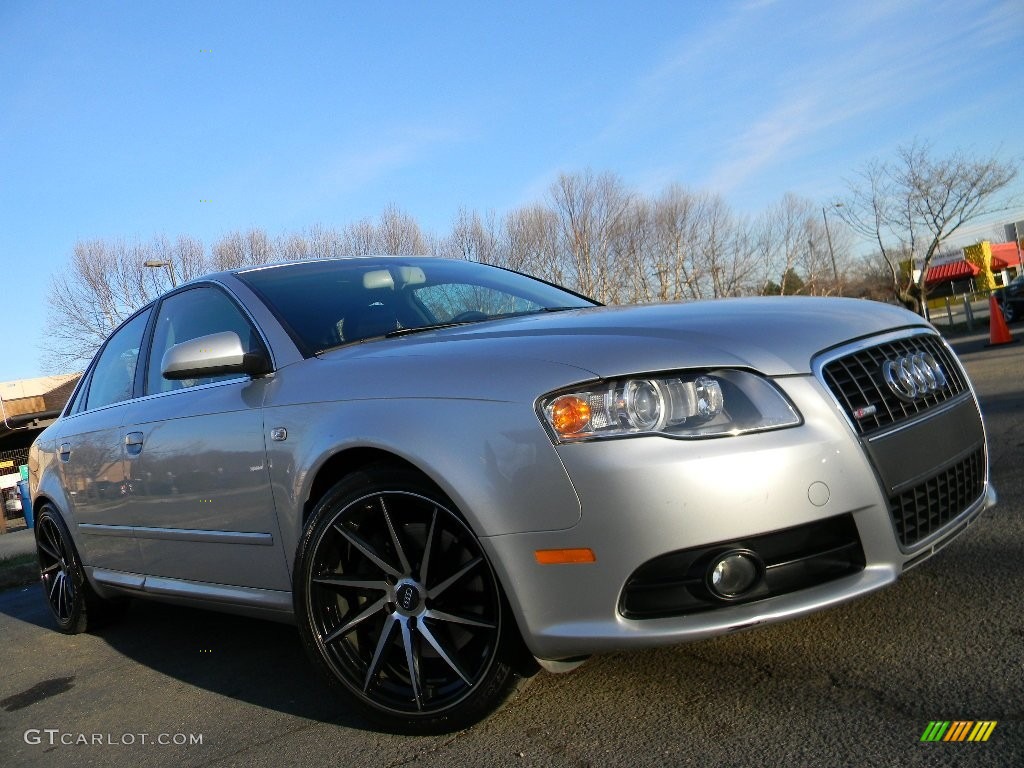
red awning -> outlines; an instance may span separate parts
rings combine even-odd
[[[958,261],[929,267],[925,280],[926,284],[931,284],[974,277],[980,272],[980,269],[975,265],[965,261]]]
[[[1021,262],[1021,252],[1016,243],[1001,243],[991,245],[992,255],[992,270],[998,271],[1011,266],[1018,266]]]

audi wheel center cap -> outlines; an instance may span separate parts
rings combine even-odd
[[[413,612],[418,609],[420,602],[420,595],[419,591],[415,585],[408,583],[402,583],[395,588],[395,597],[398,608],[405,612]]]

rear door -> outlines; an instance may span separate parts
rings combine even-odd
[[[140,553],[129,526],[132,519],[131,498],[124,458],[124,422],[133,391],[141,345],[151,311],[147,308],[119,328],[105,344],[72,408],[72,413],[60,421],[56,441],[58,460],[70,505],[69,515],[77,523],[83,547],[83,560],[88,565],[130,572],[141,572]]]

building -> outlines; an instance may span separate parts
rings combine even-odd
[[[964,248],[962,253],[955,257],[930,266],[925,280],[929,296],[937,298],[979,291],[989,291],[1006,284],[1022,272],[1022,241],[995,243],[986,240]]]
[[[6,501],[14,496],[15,485],[21,478],[19,467],[27,463],[28,450],[35,437],[48,425],[54,421],[63,409],[80,377],[80,373],[5,382],[0,382],[0,496],[2,500],[0,508],[6,509]]]

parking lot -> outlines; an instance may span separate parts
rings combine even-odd
[[[691,645],[595,658],[569,676],[537,675],[502,711],[473,729],[447,737],[409,738],[374,732],[345,711],[306,663],[293,627],[161,605],[136,603],[122,622],[96,635],[63,636],[54,631],[38,586],[0,593],[0,763],[7,767],[27,765],[188,766],[267,765],[454,766],[759,765],[1024,765],[1024,400],[1024,343],[986,349],[982,335],[960,341],[957,346],[980,393],[989,433],[992,478],[1001,503],[937,556],[906,574],[897,585],[860,601],[798,621]],[[921,743],[921,734],[933,720],[997,721],[985,743]]]

